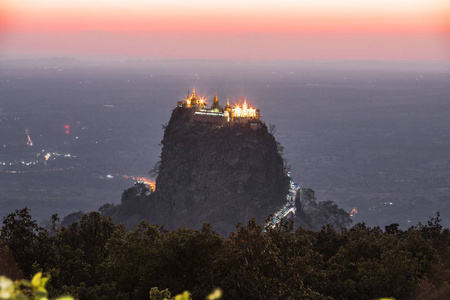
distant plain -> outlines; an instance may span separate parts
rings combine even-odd
[[[91,211],[108,202],[119,203],[122,191],[133,185],[133,180],[124,176],[145,177],[159,159],[163,132],[162,125],[168,122],[172,108],[195,86],[197,93],[208,98],[210,104],[216,89],[221,105],[230,97],[231,103],[241,101],[246,97],[248,102],[261,109],[263,122],[277,125],[275,136],[284,148],[284,157],[290,166],[293,179],[302,186],[315,189],[318,201],[332,200],[349,212],[355,208],[354,222],[364,221],[370,225],[385,225],[395,222],[405,228],[427,220],[439,210],[445,226],[450,226],[450,65],[445,62],[396,62],[320,61],[273,62],[199,61],[139,61],[94,63],[60,58],[56,59],[0,61],[0,217],[28,205],[32,215],[41,221],[49,218],[53,212],[63,216],[75,211]],[[28,146],[27,130],[33,145]]]

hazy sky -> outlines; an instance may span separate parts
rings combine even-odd
[[[70,1],[52,0],[0,0],[0,57],[29,56],[109,56],[161,58],[275,59],[450,59],[450,0],[280,0],[214,1],[192,0],[188,1],[172,0],[85,0]]]

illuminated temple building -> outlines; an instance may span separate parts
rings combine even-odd
[[[194,87],[192,92],[192,96],[188,93],[184,101],[178,101],[176,106],[185,108],[191,112],[192,120],[197,121],[215,123],[222,125],[242,124],[250,124],[250,127],[255,128],[259,127],[260,121],[260,110],[248,106],[246,98],[241,106],[235,105],[234,107],[230,106],[228,97],[225,107],[220,106],[216,91],[213,103],[209,108],[204,98],[197,98]]]

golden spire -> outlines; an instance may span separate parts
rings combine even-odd
[[[195,84],[193,87],[193,96],[191,97],[195,97]]]
[[[214,102],[218,102],[217,91],[216,89],[215,93]]]
[[[229,104],[229,97],[227,97],[227,103],[225,107],[225,110],[229,111],[230,113],[232,109],[230,105]]]
[[[188,91],[186,100],[187,99],[191,98],[190,97],[189,91]]]

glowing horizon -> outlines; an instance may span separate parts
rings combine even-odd
[[[364,41],[368,40],[371,48],[381,48],[385,42],[381,37],[398,36],[411,40],[406,42],[399,38],[397,48],[405,50],[417,43],[432,43],[426,58],[449,59],[450,15],[450,0],[399,0],[395,2],[384,0],[368,0],[363,2],[354,0],[334,1],[329,0],[317,1],[303,1],[283,0],[278,2],[249,0],[244,2],[195,0],[187,2],[178,0],[150,1],[99,0],[95,1],[80,0],[75,3],[69,3],[55,0],[6,0],[4,6],[0,10],[0,52],[33,52],[68,53],[64,45],[73,44],[73,37],[88,32],[105,32],[119,40],[118,44],[129,41],[131,46],[138,44],[137,39],[147,39],[164,36],[168,38],[181,37],[180,44],[189,43],[189,39],[203,43],[212,38],[222,46],[230,36],[254,34],[292,39],[314,36],[319,40],[317,47],[330,44],[330,36],[362,37]],[[72,54],[102,54],[102,45],[88,44],[82,49],[73,49]],[[281,45],[280,54],[274,53],[263,57],[270,58],[284,57],[289,50]],[[131,49],[125,52],[119,48],[115,51],[108,51],[120,55],[133,55]],[[142,55],[157,56],[157,51],[150,51],[146,54],[137,49],[134,55]],[[378,57],[376,52],[367,47],[367,57]],[[185,58],[198,57],[198,53],[186,51]],[[245,57],[245,53],[229,55],[229,59]],[[270,46],[269,42],[258,41],[260,47]],[[228,57],[224,53],[217,52],[216,58]],[[423,45],[419,45],[420,53],[426,52]],[[183,57],[182,52],[168,57]],[[420,54],[416,54],[412,58],[420,59]],[[133,42],[126,37],[135,37]],[[203,52],[208,58],[212,54]],[[330,52],[329,57],[337,56]],[[241,46],[235,42],[236,49]],[[292,47],[291,41],[286,47]]]

